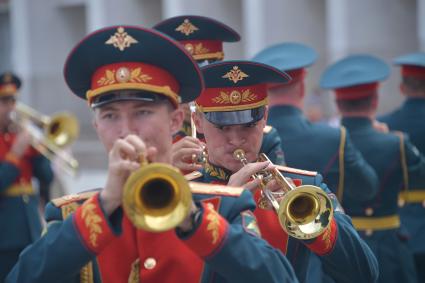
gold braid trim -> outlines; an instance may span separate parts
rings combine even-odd
[[[339,150],[339,179],[337,193],[337,198],[342,205],[343,194],[344,190],[344,177],[345,179],[344,170],[345,170],[344,161],[345,144],[346,138],[346,128],[342,126],[340,129],[341,129],[341,134]]]
[[[140,269],[140,259],[137,259],[132,263],[131,270],[128,280],[128,283],[139,283],[140,281],[139,271]]]
[[[93,283],[94,281],[93,266],[92,262],[90,262],[87,264],[81,269],[80,274],[80,282],[83,283]]]

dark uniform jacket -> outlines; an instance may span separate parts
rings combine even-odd
[[[38,153],[33,149],[27,150],[22,159],[18,161],[10,158],[8,154],[13,144],[16,135],[11,133],[2,133],[0,136],[0,224],[2,228],[0,235],[0,280],[5,277],[7,270],[13,266],[14,261],[16,261],[20,251],[40,237],[41,231],[41,224],[39,210],[39,196],[38,192],[32,185],[32,176],[36,177],[40,184],[40,190],[44,191],[48,189],[48,185],[52,182],[53,176],[49,161]]]
[[[425,241],[423,240],[425,233],[425,187],[422,180],[416,178],[410,174],[405,177],[407,177],[405,186],[401,196],[401,202],[404,204],[400,212],[403,224],[408,230],[410,235],[409,246],[416,253],[425,253]],[[410,138],[411,142],[415,145],[422,155],[425,155],[425,128],[424,124],[425,118],[425,99],[415,98],[408,98],[402,106],[402,107],[391,113],[383,116],[378,119],[388,124],[389,129],[406,132]]]
[[[186,283],[205,282],[298,282],[288,261],[278,250],[274,249],[258,236],[257,224],[252,212],[255,206],[250,194],[240,189],[229,193],[220,186],[213,186],[202,184],[191,184],[194,199],[202,212],[192,232],[186,233],[176,230],[160,233],[152,233],[135,229],[120,208],[110,216],[106,217],[100,204],[98,193],[94,192],[65,197],[48,204],[46,212],[46,220],[50,223],[46,234],[22,253],[18,263],[9,275],[7,282],[182,282]]]
[[[322,181],[322,177],[315,172],[306,171],[282,166],[280,169],[284,176],[290,178],[298,185],[313,185],[321,188],[328,193],[333,203],[334,209],[334,218],[331,223],[330,228],[321,235],[313,240],[303,241],[288,236],[281,227],[277,216],[274,211],[257,208],[254,212],[257,218],[262,237],[268,241],[271,245],[281,250],[287,257],[291,263],[300,282],[305,282],[309,265],[310,254],[314,253],[319,256],[325,271],[338,282],[374,282],[378,275],[378,271],[376,259],[367,245],[359,236],[351,224],[350,218],[342,212],[341,208],[336,198]],[[209,164],[200,172],[191,173],[191,178],[197,181],[208,183],[226,184],[232,173],[225,169]],[[255,198],[258,202],[260,191],[255,192]]]
[[[364,157],[377,173],[380,181],[378,194],[372,199],[368,201],[360,202],[349,198],[345,198],[346,212],[353,217],[353,224],[360,230],[360,234],[367,242],[377,256],[380,267],[380,282],[415,282],[414,275],[414,268],[411,255],[408,251],[406,243],[402,239],[399,233],[400,221],[398,214],[398,195],[404,185],[403,177],[404,167],[410,177],[425,182],[425,161],[411,143],[407,137],[400,133],[382,133],[375,130],[369,118],[354,117],[352,118],[343,118],[342,123],[350,133],[353,142],[362,153]]]
[[[337,196],[344,207],[344,199],[346,195],[361,200],[370,199],[377,193],[378,185],[378,181],[377,176],[373,169],[365,162],[360,153],[352,144],[348,135],[343,128],[337,129],[331,127],[323,124],[316,124],[309,122],[300,109],[290,106],[274,106],[270,108],[268,122],[279,132],[282,142],[282,148],[284,152],[286,164],[291,167],[320,172],[323,176],[324,180],[329,187]]]

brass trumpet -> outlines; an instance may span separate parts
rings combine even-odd
[[[264,208],[267,201],[272,205],[278,216],[280,224],[287,234],[295,238],[306,240],[314,238],[322,234],[329,225],[333,216],[333,208],[332,203],[328,196],[321,188],[311,185],[304,185],[297,187],[293,185],[281,174],[276,167],[271,171],[264,171],[253,175],[253,178],[261,180],[262,196],[259,203],[259,208]],[[233,154],[235,158],[241,162],[244,166],[248,164],[245,153],[242,149],[236,149]],[[273,192],[267,189],[265,185],[272,180],[276,180],[282,190],[278,192]],[[258,162],[270,161],[266,155],[261,153]],[[281,202],[274,196],[281,193]]]
[[[146,231],[155,232],[163,232],[174,228],[180,224],[186,217],[190,211],[192,200],[192,193],[188,182],[182,174],[176,168],[166,164],[158,163],[142,164],[142,167],[130,175],[124,187],[123,200],[123,208],[126,214],[135,227]]]
[[[78,161],[65,151],[62,149],[71,143],[77,138],[79,131],[79,125],[75,116],[65,112],[59,113],[51,117],[40,113],[25,104],[17,103],[15,110],[11,115],[11,118],[17,127],[27,130],[31,137],[31,145],[44,156],[51,161],[54,160],[59,164],[60,169],[73,176],[76,174],[78,167]]]

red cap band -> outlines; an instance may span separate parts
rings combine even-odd
[[[198,108],[203,112],[230,111],[237,111],[257,108],[267,104],[267,91],[266,84],[258,84],[258,85],[234,87],[210,88],[205,89],[201,95],[196,101]]]
[[[425,79],[425,67],[408,65],[403,65],[401,69],[401,73],[403,77],[414,77],[420,79]]]
[[[144,63],[128,62],[122,62],[103,66],[96,70],[92,77],[91,90],[87,91],[86,95],[89,103],[97,96],[106,92],[125,89],[144,90],[149,91],[165,95],[175,103],[179,103],[179,98],[178,94],[179,90],[179,85],[175,78],[168,72],[156,66]]]
[[[179,41],[192,56],[196,60],[205,60],[212,59],[221,60],[224,58],[223,47],[223,42],[218,40],[183,40]]]
[[[354,100],[364,98],[366,97],[375,95],[377,92],[378,87],[379,83],[375,82],[374,83],[358,85],[350,87],[341,88],[335,89],[335,93],[338,100]]]

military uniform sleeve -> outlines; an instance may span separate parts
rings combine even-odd
[[[425,158],[419,151],[410,141],[407,135],[404,135],[404,147],[406,162],[408,173],[408,185],[409,189],[425,189]]]
[[[298,282],[294,272],[289,262],[278,250],[273,248],[254,231],[258,230],[255,218],[251,211],[254,207],[254,205],[251,194],[246,191],[235,201],[227,220],[210,207],[204,204],[200,223],[194,232],[188,236],[178,235],[184,240],[188,247],[206,261],[209,264],[205,267],[210,269],[225,280],[229,282]]]
[[[17,179],[20,173],[20,171],[18,167],[20,161],[12,154],[7,154],[5,158],[5,159],[0,162],[0,192],[1,192],[11,186],[13,182]]]
[[[95,258],[108,243],[120,233],[122,213],[119,209],[111,216],[107,218],[102,210],[98,194],[96,195],[88,199],[72,214],[64,220],[62,220],[62,210],[51,203],[46,206],[46,219],[48,222],[48,227],[47,231],[41,238],[31,245],[26,248],[21,254],[17,263],[7,277],[6,282],[78,282],[80,268]]]
[[[50,200],[50,186],[53,180],[54,175],[53,174],[53,170],[52,170],[50,161],[42,155],[38,155],[33,158],[32,162],[33,166],[33,174],[38,181],[39,183],[40,196],[44,201],[44,203],[48,203]]]
[[[345,194],[354,200],[365,201],[372,199],[377,194],[379,187],[379,180],[375,171],[365,160],[362,155],[352,143],[348,133],[347,134],[344,152],[344,176],[342,192],[339,191],[336,193],[339,199],[343,198]]]
[[[332,194],[324,183],[321,183],[321,176],[318,175],[316,183],[329,194],[334,206],[334,215],[330,226],[324,233],[315,239],[304,242],[310,250],[320,257],[325,273],[338,282],[375,282],[378,277],[378,264],[374,255],[368,246],[360,237],[353,227],[350,218],[344,214],[340,205],[336,197]]]

